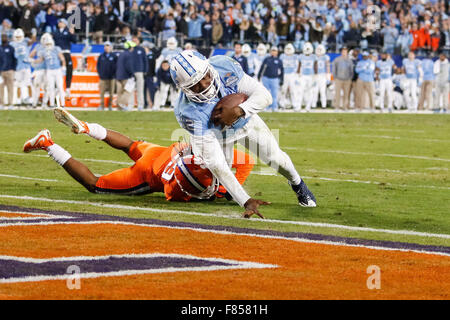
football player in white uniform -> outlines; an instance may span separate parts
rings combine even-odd
[[[248,217],[255,213],[262,217],[258,210],[259,205],[270,204],[264,201],[251,198],[238,182],[230,169],[231,157],[234,144],[237,141],[248,148],[253,149],[262,161],[274,168],[288,180],[297,197],[299,204],[303,206],[316,207],[316,201],[314,196],[300,177],[288,155],[281,150],[275,137],[257,113],[267,108],[272,102],[272,98],[269,92],[261,83],[244,73],[240,64],[233,59],[223,55],[212,56],[209,60],[199,53],[192,51],[184,51],[171,60],[170,67],[171,76],[176,84],[182,91],[175,107],[175,115],[180,125],[190,133],[190,138],[194,155],[199,158],[220,182],[235,201],[246,210],[244,215]],[[229,106],[228,110],[232,110],[234,117],[225,119],[221,112],[214,120],[227,124],[225,128],[216,127],[211,116],[215,106],[220,99],[234,93],[243,93],[249,97],[237,106]]]
[[[32,106],[37,107],[41,89],[43,89],[43,95],[42,106],[44,109],[48,102],[48,91],[46,87],[46,70],[45,61],[39,62],[41,63],[36,63],[34,59],[40,55],[42,55],[45,48],[44,44],[47,39],[52,37],[50,33],[44,33],[41,38],[39,43],[34,47],[29,56],[32,62],[33,72],[33,87]]]
[[[254,77],[257,78],[257,76],[264,60],[267,56],[267,47],[263,43],[259,43],[261,44],[258,44],[257,49],[256,48],[257,53],[255,57],[254,64]]]
[[[63,86],[63,75],[65,72],[65,60],[61,50],[59,47],[55,46],[53,39],[51,37],[47,37],[44,41],[44,45],[45,49],[39,52],[38,53],[38,58],[34,61],[37,63],[45,62],[46,69],[46,73],[47,89],[49,92],[49,105],[52,109],[54,107],[55,99],[59,99],[61,107],[65,105],[65,94]],[[59,95],[56,95],[56,91],[57,91]]]
[[[421,62],[415,58],[415,54],[411,51],[408,55],[408,58],[403,59],[403,70],[406,76],[404,96],[407,107],[410,112],[417,111],[418,103],[418,82],[420,78],[422,78],[423,74],[421,66]]]
[[[320,94],[321,107],[326,109],[327,103],[327,99],[326,95],[327,85],[331,79],[330,64],[330,59],[328,55],[326,55],[326,50],[324,45],[320,44],[316,47],[316,66],[315,85],[313,95],[313,99],[312,108],[316,108],[319,96]]]
[[[295,53],[294,46],[290,43],[284,47],[284,53],[280,55],[280,59],[282,60],[283,64],[284,76],[283,85],[281,88],[280,106],[285,109],[286,109],[288,105],[292,106],[295,110],[299,108],[298,103],[297,93],[299,89],[299,80],[297,72],[299,62],[298,57]]]
[[[160,56],[157,58],[156,62],[156,66],[155,70],[159,69],[161,65],[162,61],[169,61],[175,56],[181,52],[182,52],[182,48],[178,47],[178,42],[175,37],[171,37],[167,40],[166,47],[162,49]]]
[[[29,59],[29,50],[28,39],[25,39],[24,33],[22,29],[19,28],[14,31],[13,36],[13,41],[11,42],[11,46],[14,47],[14,55],[16,59],[17,63],[15,77],[16,86],[19,90],[18,97],[17,95],[19,105],[26,104],[31,104],[31,98],[33,95],[33,87],[31,81],[31,65]]]
[[[252,77],[256,76],[255,75],[255,68],[257,63],[256,58],[256,54],[253,53],[251,48],[250,45],[246,44],[243,44],[242,49],[242,55],[247,58],[248,68],[248,74]]]
[[[315,64],[316,58],[314,54],[313,55],[314,50],[312,45],[309,41],[303,45],[303,54],[300,54],[299,59],[299,63],[298,72],[300,76],[300,82],[298,99],[298,103],[294,107],[295,111],[300,111],[302,105],[304,99],[305,101],[305,110],[309,112],[313,104],[313,95],[315,68]]]
[[[380,110],[383,111],[385,104],[385,97],[387,97],[387,101],[388,111],[392,113],[393,101],[393,91],[394,91],[392,79],[393,73],[396,69],[396,66],[394,62],[386,52],[381,52],[381,59],[376,62],[376,70],[379,80],[379,87],[380,93],[379,100]]]

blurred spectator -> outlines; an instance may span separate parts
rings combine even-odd
[[[209,47],[211,45],[212,37],[212,26],[211,19],[209,15],[205,15],[205,20],[202,24],[202,37],[204,40],[205,41],[204,44],[205,47]]]
[[[66,87],[66,96],[70,96],[70,90],[72,79],[73,68],[73,64],[71,56],[71,44],[76,42],[76,38],[74,34],[74,29],[72,28],[69,29],[67,20],[62,18],[63,19],[59,19],[57,27],[58,27],[53,33],[53,38],[56,46],[58,46],[61,50],[65,59],[66,71],[66,77],[65,81]]]
[[[449,98],[450,76],[450,64],[445,54],[441,53],[438,60],[434,64],[434,72],[436,76],[436,106],[444,112],[446,112],[448,108],[449,104]]]
[[[99,110],[104,110],[104,97],[106,92],[110,93],[109,94],[108,109],[112,111],[112,103],[114,90],[116,69],[117,58],[112,52],[112,46],[111,42],[105,42],[104,47],[104,51],[99,57],[97,61],[97,69],[99,76],[100,80],[99,84],[100,94],[100,103]]]
[[[144,48],[140,46],[140,41],[139,37],[135,36],[131,39],[134,44],[134,47],[132,51],[134,76],[136,81],[136,86],[137,104],[138,110],[143,110],[144,106],[144,93],[145,95],[144,88],[145,87],[144,80],[144,75],[148,70],[148,62]]]
[[[240,43],[235,43],[234,48],[234,53],[232,57],[234,59],[240,64],[243,70],[247,75],[248,73],[248,62],[246,57],[242,55],[242,44]]]
[[[381,34],[383,38],[383,50],[387,53],[392,55],[394,52],[395,44],[396,44],[399,33],[395,25],[395,21],[391,21],[389,26],[385,26],[381,31]]]
[[[108,27],[108,20],[107,16],[104,11],[100,5],[95,6],[95,10],[92,29],[93,33],[93,39],[96,43],[100,43],[100,45],[103,41],[103,37],[104,31],[107,31]]]
[[[335,59],[332,64],[335,93],[333,105],[336,110],[340,109],[342,105],[342,109],[347,110],[349,107],[350,89],[351,89],[353,74],[353,62],[349,59],[348,54],[348,50],[346,46],[341,49],[341,56]]]
[[[124,44],[124,51],[120,53],[117,62],[116,72],[117,98],[117,103],[118,107],[122,110],[127,111],[134,105],[134,96],[132,94],[134,87],[134,81],[133,79],[134,75],[133,54],[131,50],[135,45],[135,43],[131,41],[127,40]]]
[[[13,107],[14,87],[14,76],[17,62],[14,56],[14,49],[8,42],[8,38],[6,34],[2,34],[1,38],[0,59],[1,65],[0,70],[3,81],[0,85],[0,106],[6,105],[11,108]],[[7,89],[8,99],[8,104],[7,104],[4,96],[5,92],[5,85]]]

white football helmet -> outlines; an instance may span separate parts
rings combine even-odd
[[[54,46],[54,41],[52,37],[49,37],[45,39],[43,45],[44,45],[46,49],[52,49]]]
[[[284,51],[284,53],[287,55],[293,55],[295,53],[295,49],[293,45],[290,43],[289,43],[285,46]]]
[[[251,48],[248,44],[244,44],[242,47],[242,52],[243,56],[248,58],[251,54]]]
[[[171,50],[175,50],[178,44],[178,43],[175,37],[170,37],[167,41],[167,48]]]
[[[188,50],[184,50],[171,59],[170,64],[170,70],[171,76],[175,84],[184,92],[188,99],[194,102],[203,103],[209,102],[216,97],[219,91],[220,81],[218,73],[210,64],[207,58],[196,51]],[[209,73],[211,80],[210,84],[206,89],[199,93],[197,93],[191,90],[192,87],[205,77]]]
[[[308,55],[312,54],[314,51],[313,46],[310,42],[306,42],[303,47],[303,54]]]
[[[260,43],[257,47],[257,53],[259,56],[263,56],[267,54],[267,47],[262,43]]]
[[[44,33],[41,37],[40,42],[43,46],[44,45],[46,40],[48,39],[52,39],[52,35],[49,33]]]
[[[18,28],[14,31],[13,36],[14,41],[19,42],[23,41],[25,36],[24,37],[24,33],[22,29],[20,28]]]
[[[325,54],[326,52],[325,46],[321,44],[319,44],[316,48],[315,54],[319,56],[321,56]]]

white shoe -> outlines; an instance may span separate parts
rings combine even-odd
[[[76,133],[77,134],[85,133],[89,133],[89,129],[87,125],[84,121],[79,120],[71,114],[64,108],[60,107],[56,107],[55,109],[54,107],[54,115],[57,120],[62,123],[71,128],[72,132]]]

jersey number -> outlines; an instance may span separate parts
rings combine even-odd
[[[170,161],[165,168],[162,174],[161,178],[167,181],[170,181],[173,176],[175,172],[175,169],[177,164]]]

